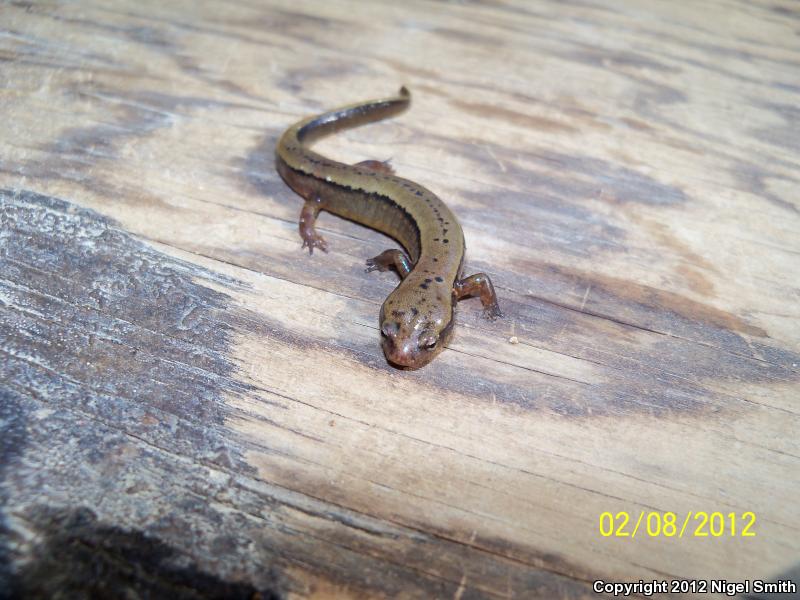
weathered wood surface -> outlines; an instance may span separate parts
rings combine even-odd
[[[775,577],[800,561],[800,259],[799,153],[800,17],[796,2],[408,2],[118,2],[10,2],[0,7],[0,187],[0,392],[0,578],[6,594],[55,597],[56,592],[139,597],[592,597],[592,580]],[[324,141],[320,150],[346,161],[391,157],[398,172],[441,194],[463,221],[468,245],[468,269],[493,275],[506,317],[492,324],[480,319],[477,300],[460,304],[456,340],[430,367],[403,373],[386,366],[378,344],[377,307],[396,282],[392,276],[363,273],[363,261],[386,247],[383,237],[328,215],[320,220],[332,252],[311,257],[302,252],[295,225],[300,203],[273,172],[273,145],[282,129],[304,114],[393,91],[403,82],[416,94],[411,110],[401,118]],[[606,539],[597,532],[601,511],[755,511],[756,538]]]

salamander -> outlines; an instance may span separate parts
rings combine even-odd
[[[305,200],[299,219],[299,231],[305,248],[312,254],[315,248],[327,252],[328,244],[314,227],[319,211],[327,211],[379,231],[395,239],[406,250],[390,249],[366,261],[367,271],[395,269],[402,280],[381,306],[379,321],[383,351],[389,362],[401,368],[416,369],[429,363],[448,343],[453,333],[455,302],[461,298],[478,295],[482,302],[485,316],[492,320],[501,315],[495,291],[489,277],[484,272],[462,278],[465,244],[463,231],[452,211],[432,192],[419,184],[395,175],[387,161],[368,160],[352,165],[337,162],[310,150],[309,146],[321,138],[341,130],[384,119],[404,111],[410,104],[410,92],[403,86],[395,96],[349,105],[299,121],[285,131],[276,146],[276,167],[283,180]]]

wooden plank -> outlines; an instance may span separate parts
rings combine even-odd
[[[385,2],[146,4],[114,3],[5,4],[0,177],[0,332],[3,406],[0,416],[0,582],[29,596],[82,587],[184,597],[591,597],[593,580],[775,578],[798,564],[800,432],[798,284],[797,111],[799,48],[792,35],[797,13],[769,3],[472,3],[462,6],[416,0],[402,9]],[[327,215],[320,220],[332,252],[311,258],[300,252],[296,224],[299,202],[273,172],[273,147],[283,128],[304,114],[392,91],[403,82],[415,93],[408,115],[324,141],[319,150],[346,161],[391,157],[397,171],[445,197],[465,226],[469,271],[486,270],[498,286],[505,319],[485,322],[474,300],[460,304],[456,340],[432,365],[414,373],[387,366],[378,345],[377,312],[395,278],[363,272],[363,260],[387,247],[385,237]],[[601,512],[755,512],[755,538],[603,538],[597,527]]]

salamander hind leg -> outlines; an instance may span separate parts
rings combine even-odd
[[[313,254],[314,248],[319,248],[324,252],[328,252],[328,248],[327,243],[321,235],[316,232],[315,227],[315,223],[320,210],[320,205],[319,201],[311,200],[307,200],[302,208],[299,223],[299,228],[300,234],[303,240],[303,248],[309,247],[309,254]]]
[[[479,295],[484,309],[484,316],[491,320],[502,316],[498,303],[496,294],[490,279],[485,273],[478,273],[462,279],[454,284],[454,293],[457,300],[471,296]]]
[[[354,166],[364,168],[385,174],[392,175],[395,173],[393,168],[390,164],[389,160],[384,161],[374,160],[364,160],[354,165]]]
[[[390,270],[393,266],[403,280],[413,268],[411,262],[407,255],[401,251],[396,249],[383,251],[381,254],[366,261],[367,267],[366,272],[377,270],[382,272]]]

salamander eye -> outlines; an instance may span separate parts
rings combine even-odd
[[[424,348],[429,350],[434,348],[438,342],[438,336],[434,333],[426,333],[421,336],[419,340],[419,347]]]
[[[391,338],[395,337],[399,331],[399,327],[397,323],[391,322],[385,322],[381,328],[381,332],[383,336]]]

